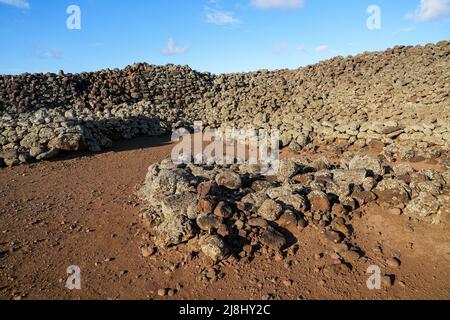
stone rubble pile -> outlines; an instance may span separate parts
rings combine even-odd
[[[320,63],[295,70],[264,71],[217,75],[196,72],[185,66],[136,64],[121,70],[103,70],[98,72],[74,74],[24,74],[16,76],[0,76],[0,163],[11,165],[52,158],[61,151],[98,150],[109,147],[114,139],[169,133],[175,128],[192,128],[194,121],[202,121],[205,127],[232,126],[238,128],[279,129],[281,133],[281,145],[298,151],[312,144],[336,145],[345,148],[356,146],[362,148],[377,140],[383,144],[385,156],[408,160],[417,157],[434,160],[450,149],[450,41],[443,41],[436,44],[412,47],[398,46],[383,52],[365,53],[351,57],[337,57]]]
[[[82,151],[86,150],[97,152],[112,146],[114,139],[130,139],[141,135],[159,136],[172,131],[173,127],[182,125],[178,119],[184,117],[182,112],[174,110],[168,110],[141,102],[133,105],[122,104],[106,110],[96,112],[87,108],[80,110],[65,110],[64,108],[42,109],[32,112],[21,113],[17,117],[3,116],[2,121],[3,132],[0,136],[0,145],[3,145],[3,151],[0,151],[0,158],[9,166],[40,160],[50,159],[58,155],[59,151]]]
[[[146,204],[141,212],[143,221],[150,235],[151,242],[159,249],[184,244],[193,252],[202,253],[216,263],[230,257],[234,259],[247,258],[258,252],[264,254],[281,255],[295,249],[296,240],[301,237],[301,232],[310,225],[315,226],[323,242],[347,248],[342,250],[340,258],[344,261],[346,255],[362,255],[361,251],[352,244],[353,225],[352,220],[362,216],[367,205],[377,204],[384,210],[393,214],[401,214],[431,223],[450,223],[450,170],[442,173],[430,169],[417,171],[407,164],[401,164],[394,167],[385,166],[380,160],[368,156],[348,153],[339,165],[331,165],[324,157],[312,161],[302,157],[281,160],[278,176],[266,177],[259,175],[256,166],[246,164],[222,166],[193,165],[176,165],[169,159],[150,166],[144,184],[138,194]]]

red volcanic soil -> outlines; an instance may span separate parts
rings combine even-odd
[[[367,215],[352,222],[354,230],[354,243],[364,251],[366,258],[353,262],[353,269],[333,273],[325,272],[331,261],[327,254],[329,249],[318,240],[319,233],[312,225],[298,235],[299,251],[283,259],[271,259],[259,254],[254,260],[223,264],[221,268],[224,278],[212,283],[203,278],[205,262],[202,257],[184,261],[188,249],[183,246],[158,252],[146,258],[142,255],[141,246],[147,236],[139,217],[140,203],[135,193],[142,184],[149,166],[170,156],[171,145],[166,138],[140,138],[130,141],[118,143],[111,151],[98,154],[85,154],[76,158],[66,157],[53,162],[44,162],[0,170],[0,299],[290,299],[450,299],[450,234],[448,226],[435,226],[411,220],[407,217],[390,215],[377,207],[366,208]],[[366,285],[367,268],[371,265],[378,265],[384,274],[395,276],[394,286],[383,285],[380,290],[369,290]],[[67,277],[66,270],[72,264],[81,268],[81,290],[68,290],[65,286]],[[175,294],[169,297],[158,297],[158,289],[173,287]],[[397,257],[402,262],[399,267],[390,267],[385,260]]]

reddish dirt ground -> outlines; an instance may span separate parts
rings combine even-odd
[[[406,217],[389,215],[374,207],[368,209],[365,216],[352,222],[355,231],[354,241],[365,253],[368,259],[354,263],[351,271],[330,275],[322,272],[321,268],[329,262],[325,258],[316,260],[315,255],[329,250],[318,241],[318,231],[311,226],[298,235],[300,251],[282,261],[276,261],[260,255],[250,262],[242,261],[236,264],[225,264],[222,268],[224,279],[211,283],[201,279],[202,258],[195,259],[182,266],[176,265],[186,253],[182,247],[157,253],[148,259],[142,256],[140,247],[145,236],[139,217],[140,203],[134,194],[143,182],[148,166],[170,156],[171,146],[164,138],[142,138],[131,141],[118,143],[112,151],[95,155],[86,154],[76,158],[67,157],[53,162],[45,162],[0,170],[0,299],[158,299],[157,290],[163,288],[179,288],[178,292],[168,299],[305,299],[450,299],[450,234],[448,226],[434,226],[410,220]],[[385,274],[396,275],[394,286],[371,291],[367,289],[367,266],[377,264]],[[65,288],[66,270],[71,264],[81,267],[81,290],[69,290]],[[399,269],[390,269],[384,261],[391,256],[402,260]],[[373,251],[376,246],[382,247],[382,253]]]

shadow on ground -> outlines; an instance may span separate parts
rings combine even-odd
[[[171,135],[164,135],[162,136],[142,136],[130,139],[120,139],[113,142],[113,146],[110,148],[106,148],[100,152],[82,151],[69,151],[61,152],[59,156],[51,160],[51,162],[55,162],[74,159],[84,157],[91,157],[100,154],[108,153],[112,152],[117,153],[129,151],[134,150],[142,150],[156,147],[160,146],[171,145]]]

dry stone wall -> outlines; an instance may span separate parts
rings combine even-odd
[[[0,164],[11,165],[52,158],[61,151],[96,150],[111,146],[113,139],[130,138],[140,135],[159,135],[180,127],[192,127],[194,121],[201,120],[207,126],[217,127],[228,125],[241,128],[275,128],[281,130],[281,144],[296,151],[313,144],[334,144],[346,147],[353,146],[363,147],[375,140],[383,143],[386,157],[412,158],[419,156],[434,158],[449,150],[450,136],[450,41],[443,41],[436,44],[412,47],[399,46],[383,52],[365,53],[352,57],[339,57],[299,69],[216,75],[196,72],[185,66],[136,64],[121,70],[103,70],[98,72],[74,74],[26,74],[0,77]]]
[[[435,224],[450,224],[449,195],[450,188],[449,179],[450,170],[441,173],[430,169],[416,170],[408,164],[390,166],[376,158],[364,155],[347,153],[339,164],[332,165],[324,157],[313,160],[301,156],[282,160],[278,176],[266,177],[259,174],[259,167],[246,164],[223,166],[195,165],[176,165],[169,159],[150,166],[144,184],[138,193],[146,205],[141,209],[141,218],[149,234],[149,243],[143,249],[143,255],[168,247],[184,245],[195,255],[200,252],[215,264],[228,259],[233,261],[252,258],[258,255],[264,255],[281,259],[286,255],[294,255],[299,248],[297,243],[306,227],[313,226],[319,235],[318,239],[333,253],[335,261],[330,268],[342,268],[346,270],[360,259],[367,259],[366,255],[355,243],[355,222],[365,215],[369,206],[388,214],[401,215]]]

